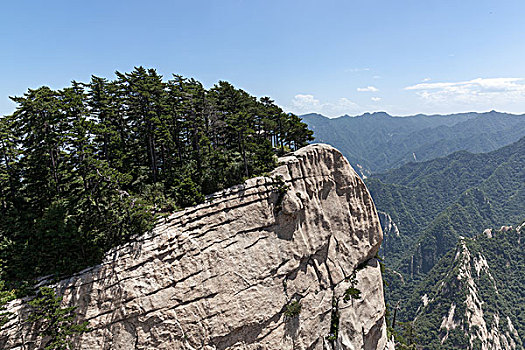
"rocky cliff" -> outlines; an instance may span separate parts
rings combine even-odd
[[[268,177],[253,178],[241,185],[216,194],[202,204],[176,213],[159,223],[153,231],[109,252],[103,263],[57,283],[54,287],[64,298],[63,305],[75,305],[80,319],[88,321],[91,330],[74,341],[78,349],[375,349],[385,349],[387,341],[384,317],[385,311],[380,265],[374,257],[382,240],[381,228],[375,208],[366,187],[340,152],[330,146],[317,144],[306,147],[280,160],[280,166]],[[23,320],[28,311],[23,302],[17,299],[9,307],[13,314],[1,333],[0,346],[5,349],[36,349],[42,341]],[[343,298],[348,291],[356,289],[361,292],[359,298]],[[297,315],[287,311],[294,302],[301,307]]]

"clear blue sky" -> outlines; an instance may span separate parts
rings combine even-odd
[[[18,1],[3,1],[0,13],[0,114],[9,114],[16,108],[7,96],[23,94],[27,89],[47,85],[57,89],[67,86],[71,80],[88,81],[91,74],[112,78],[115,70],[128,71],[139,65],[155,68],[168,79],[172,72],[196,78],[209,88],[219,80],[226,80],[257,96],[270,96],[286,110],[297,113],[318,112],[331,116],[382,110],[398,115],[496,110],[525,114],[525,1],[450,0],[314,1],[303,0],[137,1],[74,1]]]

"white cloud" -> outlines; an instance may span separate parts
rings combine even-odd
[[[339,98],[336,104],[335,105],[329,104],[328,105],[336,109],[342,108],[343,109],[350,109],[355,110],[358,106],[357,104],[348,99],[343,97],[344,98]]]
[[[380,90],[373,86],[368,86],[364,88],[357,88],[357,91],[360,92],[377,92]]]
[[[344,71],[348,73],[348,72],[353,73],[357,72],[370,71],[370,68],[366,67],[364,68],[353,68],[345,69]]]
[[[427,78],[429,77],[425,78],[421,81],[426,82],[427,82],[431,80],[431,78]]]
[[[381,100],[381,98],[379,97],[371,97],[371,99],[372,101],[377,102]]]
[[[313,95],[305,94],[297,94],[299,95],[295,95],[293,99],[291,104],[295,109],[302,110],[307,110],[319,106],[319,100],[315,99]]]
[[[490,104],[494,105],[509,102],[515,102],[525,98],[525,79],[521,78],[478,78],[469,81],[453,82],[427,83],[421,83],[406,87],[405,90],[413,91],[425,101],[433,103],[451,103],[453,102],[479,104]]]
[[[329,117],[333,117],[359,112],[360,108],[357,104],[348,99],[343,97],[338,99],[334,102],[328,102],[322,103],[311,94],[297,94],[292,100],[289,108],[285,108],[296,114],[315,113],[319,113]]]
[[[479,78],[468,81],[459,82],[437,83],[422,83],[411,86],[404,88],[407,90],[438,89],[450,89],[464,87],[469,89],[478,88],[483,89],[500,90],[519,89],[523,89],[525,85],[516,83],[525,80],[522,78]]]

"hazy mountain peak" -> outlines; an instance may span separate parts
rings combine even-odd
[[[364,117],[386,117],[390,118],[393,117],[386,112],[382,111],[377,111],[379,112],[374,112],[370,113],[368,112],[362,115]]]
[[[307,118],[314,118],[327,119],[331,119],[321,114],[317,113],[307,113],[309,114],[300,115],[300,116],[302,119]]]

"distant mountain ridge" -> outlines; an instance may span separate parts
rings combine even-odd
[[[307,114],[300,116],[313,132],[317,142],[328,143],[339,149],[349,160],[352,165],[362,176],[366,176],[398,167],[411,161],[424,161],[444,156],[460,150],[465,150],[476,153],[491,151],[516,141],[525,134],[525,115],[517,115],[491,111],[484,113],[463,113],[447,115],[425,115],[421,114],[405,117],[394,117],[384,112],[368,113],[355,117],[345,116],[331,119],[318,114]]]

